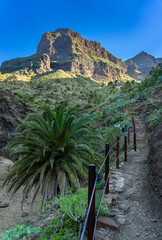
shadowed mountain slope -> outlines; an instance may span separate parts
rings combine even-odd
[[[127,74],[133,78],[139,80],[144,80],[148,75],[152,68],[156,65],[157,65],[162,62],[162,58],[156,58],[151,55],[147,54],[147,53],[143,51],[134,57],[125,61],[127,65]]]

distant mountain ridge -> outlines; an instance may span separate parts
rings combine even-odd
[[[105,49],[101,47],[100,43],[93,41],[89,41],[83,38],[79,33],[75,32],[68,28],[66,29],[61,28],[51,32],[46,32],[42,37],[38,45],[36,54],[30,57],[13,59],[2,63],[1,70],[2,73],[7,73],[19,70],[25,71],[28,74],[40,74],[45,72],[54,70],[61,69],[65,71],[70,71],[77,74],[82,74],[88,77],[93,78],[98,81],[102,81],[107,82],[107,81],[124,80],[130,79],[130,77],[126,74],[127,68],[126,64],[122,60],[117,58]]]
[[[142,52],[138,54],[134,57],[125,61],[125,62],[127,65],[127,74],[133,78],[137,80],[144,80],[148,75],[151,70],[154,66],[160,64],[158,63],[162,63],[162,58],[156,58],[149,54],[143,51]]]
[[[69,71],[76,74],[81,74],[87,77],[93,78],[99,82],[106,82],[118,80],[126,80],[135,79],[140,80],[138,79],[144,80],[147,76],[152,68],[159,63],[162,62],[162,58],[156,58],[150,55],[145,52],[140,53],[134,57],[123,62],[122,60],[114,56],[108,51],[104,48],[100,46],[102,45],[96,41],[90,41],[82,37],[79,33],[75,32],[68,28],[60,28],[52,32],[48,32],[44,33],[38,45],[37,49],[36,54],[28,57],[18,58],[9,60],[2,63],[0,70],[2,74],[6,73],[10,73],[18,71],[22,74],[30,75],[30,76],[44,73],[60,69],[65,71]]]

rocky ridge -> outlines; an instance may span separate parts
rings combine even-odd
[[[24,74],[25,73],[31,75],[37,74],[41,74],[43,73],[51,70],[50,67],[50,59],[48,55],[43,53],[41,54],[37,54],[27,57],[13,59],[3,62],[0,69],[2,73],[2,74],[7,73],[13,72],[18,70],[22,70]]]
[[[125,62],[127,65],[127,74],[131,77],[138,80],[143,80],[148,76],[151,69],[160,63],[162,63],[162,58],[156,58],[143,51],[134,57],[125,61]]]
[[[30,75],[37,74],[41,74],[45,72],[54,70],[61,69],[65,71],[70,71],[77,74],[82,74],[89,77],[96,79],[98,81],[104,81],[127,80],[131,78],[126,74],[127,68],[126,64],[122,60],[117,58],[114,56],[104,48],[98,42],[94,41],[89,41],[85,39],[78,33],[73,31],[68,28],[66,29],[60,28],[53,32],[46,32],[42,37],[38,45],[37,51],[35,55],[25,58],[18,58],[3,62],[0,71],[1,69],[2,74],[7,73],[13,72],[21,69],[25,70],[25,73]]]

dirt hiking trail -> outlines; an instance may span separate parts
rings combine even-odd
[[[120,164],[120,169],[116,171],[118,178],[118,182],[122,179],[124,183],[121,190],[117,194],[117,199],[115,203],[110,206],[110,212],[114,212],[114,220],[119,225],[119,229],[115,231],[105,227],[98,229],[97,232],[101,236],[96,238],[98,240],[104,239],[105,240],[140,240],[151,239],[158,240],[162,239],[162,222],[160,219],[162,215],[158,209],[157,205],[150,193],[150,184],[148,180],[148,174],[149,170],[148,163],[148,138],[146,128],[144,123],[141,118],[136,118],[135,121],[136,126],[137,142],[137,152],[132,151],[132,142],[129,148],[128,155],[128,162]],[[110,195],[111,193],[111,187],[110,189]]]

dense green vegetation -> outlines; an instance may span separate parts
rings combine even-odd
[[[97,135],[102,139],[93,150],[103,153],[105,142],[109,142],[111,146],[115,143],[117,134],[122,137],[127,130],[131,127],[131,115],[135,115],[141,113],[145,115],[149,131],[153,130],[157,124],[161,123],[161,116],[162,110],[159,97],[161,88],[162,65],[153,69],[148,78],[139,84],[134,81],[130,82],[111,82],[107,85],[102,85],[90,79],[80,75],[76,76],[71,73],[66,73],[61,70],[32,78],[29,82],[19,81],[10,79],[0,82],[0,86],[7,90],[11,90],[12,92],[29,106],[32,111],[36,112],[44,106],[48,106],[53,110],[55,105],[68,109],[75,108],[75,123],[79,126],[77,122],[80,116],[84,119],[89,119],[88,127],[88,129],[92,129],[95,136]],[[77,184],[75,182],[70,185],[74,188],[70,193],[67,187],[65,196],[52,201],[47,205],[46,212],[53,211],[53,218],[48,225],[48,227],[41,227],[42,234],[38,239],[49,239],[53,240],[64,239],[77,239],[80,229],[80,223],[84,218],[84,213],[87,204],[85,200],[86,188],[81,189],[75,192]],[[31,158],[42,158],[48,159],[48,166],[51,170],[52,162],[47,157],[46,153],[52,152],[50,148],[46,148],[46,142],[42,137],[46,131],[43,131],[41,137],[34,135],[39,141],[40,152],[32,153]],[[30,117],[27,117],[26,122],[29,126],[29,131],[35,122],[31,124]],[[25,131],[17,137],[20,139],[25,134],[31,132]],[[85,166],[86,168],[88,163],[93,161],[93,156],[89,154],[91,160],[86,162]],[[47,115],[43,121],[49,126]],[[107,209],[103,207],[103,214],[108,214]],[[60,184],[59,191],[61,193],[62,185],[58,180],[58,185]],[[58,157],[62,149],[57,148]],[[22,161],[17,161],[14,166],[16,167]],[[78,144],[77,138],[75,140],[74,147]],[[86,138],[81,138],[87,144]],[[85,160],[83,155],[81,153],[81,159]],[[16,149],[17,153],[20,155],[19,149]],[[83,169],[85,175],[87,170]],[[82,180],[80,185],[84,186]],[[58,137],[57,142],[61,142]],[[52,135],[48,136],[49,140]],[[42,115],[38,116],[42,119]],[[70,183],[70,179],[66,182]],[[113,161],[113,156],[110,157]],[[87,161],[87,155],[85,153]],[[79,179],[82,179],[82,175]]]
[[[19,225],[15,226],[12,230],[11,228],[10,230],[3,233],[2,232],[1,238],[2,236],[2,240],[11,240],[15,239],[16,240],[25,239],[27,240],[33,236],[31,235],[37,236],[40,232],[42,230],[38,227],[33,228],[29,226],[23,225]]]

